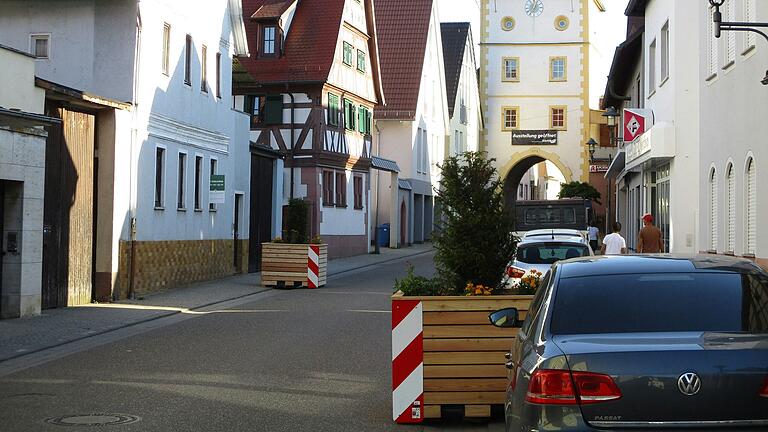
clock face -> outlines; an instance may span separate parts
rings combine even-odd
[[[525,13],[529,16],[534,17],[538,17],[543,11],[544,6],[542,0],[527,0],[525,4]]]

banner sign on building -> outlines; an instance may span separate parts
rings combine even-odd
[[[209,200],[210,204],[221,204],[225,203],[225,175],[210,175]]]
[[[596,165],[592,164],[594,165],[590,165],[589,170],[590,173],[600,173],[607,172],[609,167],[605,165]]]
[[[511,132],[512,140],[512,145],[558,145],[558,130],[514,130]]]
[[[626,108],[623,110],[622,133],[623,141],[627,143],[631,142],[644,133],[653,125],[653,114],[651,110],[645,109]]]

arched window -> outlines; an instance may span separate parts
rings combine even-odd
[[[717,229],[717,214],[718,210],[717,197],[717,179],[716,170],[712,168],[709,179],[709,226],[710,230],[709,237],[709,247],[711,251],[717,251],[718,246]]]
[[[749,157],[746,168],[746,172],[745,211],[745,254],[752,255],[756,255],[756,244],[757,240],[756,233],[756,214],[757,210],[756,199],[756,176],[754,159]]]
[[[735,250],[735,221],[736,216],[735,201],[735,176],[733,164],[729,163],[726,169],[726,232],[727,238],[726,251],[733,253]]]

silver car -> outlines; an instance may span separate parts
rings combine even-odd
[[[550,231],[549,235],[542,235],[538,233],[526,235],[518,244],[515,254],[506,268],[501,287],[508,288],[513,288],[525,274],[535,269],[545,275],[554,263],[561,260],[595,255],[584,236],[566,233],[563,235],[559,230],[536,230],[540,231]]]

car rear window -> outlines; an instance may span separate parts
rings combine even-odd
[[[695,331],[768,333],[768,290],[765,277],[728,273],[678,273],[674,274],[634,274],[595,276],[560,279],[555,296],[550,328],[551,334],[582,334],[650,332],[686,332]]]
[[[569,243],[557,243],[550,242],[546,243],[541,243],[519,246],[517,250],[516,259],[521,262],[528,264],[552,264],[560,260],[590,255],[588,248],[584,245]]]

